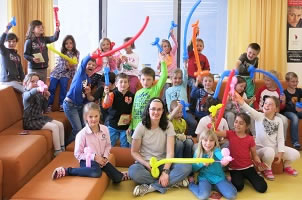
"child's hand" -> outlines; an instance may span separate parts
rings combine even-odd
[[[285,95],[281,95],[280,98],[280,103],[284,104],[286,102],[286,98]]]
[[[194,138],[190,135],[186,135],[186,138],[188,139],[192,139]]]
[[[297,112],[302,112],[302,108],[300,108],[296,106],[295,108]]]
[[[128,62],[128,58],[125,56],[123,56],[121,57],[122,63],[127,63]]]
[[[33,58],[33,61],[36,63],[40,63],[40,59],[38,58]]]
[[[105,95],[108,95],[110,91],[109,86],[104,86],[104,91]]]
[[[50,92],[47,90],[43,92],[43,97],[44,95],[47,99],[50,95]]]
[[[84,89],[85,92],[83,93],[87,94],[91,93],[91,89],[90,86],[86,86]]]
[[[244,103],[244,99],[236,92],[234,92],[233,99],[233,101],[237,102],[241,105],[245,104]]]

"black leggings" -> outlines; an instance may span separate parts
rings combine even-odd
[[[255,189],[257,191],[261,193],[264,193],[267,189],[267,184],[264,179],[264,178],[258,175],[254,167],[252,167],[242,170],[231,170],[230,172],[232,185],[233,184],[239,192],[240,191],[244,188],[244,180],[245,178],[249,180],[249,181]]]

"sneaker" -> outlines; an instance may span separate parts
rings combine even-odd
[[[301,146],[298,142],[293,145],[293,146],[296,150],[300,151],[301,150]]]
[[[171,187],[176,188],[184,187],[188,187],[189,183],[189,182],[188,178],[185,178],[185,179],[179,182],[172,185]]]
[[[151,185],[145,184],[141,184],[143,185],[138,185],[134,188],[133,193],[134,196],[142,196],[148,193],[155,191],[155,190]]]
[[[272,170],[265,170],[263,171],[263,175],[266,179],[270,180],[274,180],[275,178],[272,172]]]
[[[298,172],[294,169],[291,167],[285,167],[284,170],[284,172],[290,175],[297,176],[298,174]]]
[[[63,105],[60,105],[59,111],[62,112],[64,112]]]
[[[59,167],[57,168],[53,171],[52,178],[53,180],[61,178],[67,175],[67,170],[63,167]]]

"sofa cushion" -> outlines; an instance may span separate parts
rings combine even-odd
[[[5,87],[0,89],[0,97],[1,101],[0,106],[0,131],[4,130],[5,128],[9,127],[15,123],[16,122],[22,119],[22,108],[20,107],[20,103],[14,90],[12,87]]]
[[[3,164],[1,160],[0,161],[0,200],[2,199],[2,195],[3,181]]]
[[[0,136],[5,135],[17,135],[24,131],[23,126],[23,122],[24,121],[20,120],[14,124],[6,129],[0,132]],[[47,150],[49,150],[53,149],[52,132],[49,130],[29,130],[28,133],[28,135],[41,135],[45,137],[47,141]]]
[[[36,199],[61,200],[72,199],[74,200],[79,199],[99,200],[107,187],[109,183],[109,179],[105,173],[99,178],[68,176],[60,179],[54,180],[51,179],[51,176],[55,168],[60,166],[67,167],[79,167],[79,162],[75,158],[72,152],[64,152],[60,154],[42,170],[29,182],[12,197],[12,199]],[[111,153],[109,160],[114,166],[114,157]]]
[[[130,167],[130,165],[134,164],[135,161],[131,154],[131,148],[116,147],[112,147],[111,149],[111,153],[114,154],[116,161],[116,166],[119,167],[126,167],[126,168]]]
[[[0,135],[0,160],[2,160],[3,168],[3,195],[4,199],[8,198],[14,194],[22,185],[20,184],[24,181],[22,179],[33,169],[46,154],[46,141],[45,137],[38,135],[28,135],[24,136],[20,135],[8,135],[4,136]]]

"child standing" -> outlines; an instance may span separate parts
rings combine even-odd
[[[171,101],[170,109],[170,113],[169,118],[173,125],[175,133],[176,133],[175,148],[175,157],[178,158],[192,158],[193,154],[192,152],[193,148],[193,144],[192,136],[188,135],[185,134],[186,130],[186,121],[182,118],[183,116],[182,110],[183,106],[176,100]]]
[[[168,71],[168,77],[172,78],[174,70],[177,68],[177,57],[176,53],[177,53],[178,44],[173,32],[171,29],[170,34],[174,44],[172,48],[170,41],[165,39],[162,40],[161,47],[164,50],[160,53],[162,57],[163,56],[164,56],[164,60],[166,63]],[[161,63],[159,62],[157,67],[159,71]]]
[[[251,121],[249,115],[245,113],[238,113],[235,118],[234,125],[235,129],[228,131],[216,131],[217,136],[225,137],[229,140],[229,144],[230,154],[233,159],[230,163],[229,167],[231,176],[231,181],[238,191],[243,190],[244,186],[244,178],[248,179],[257,192],[264,193],[267,189],[267,185],[264,179],[260,176],[259,176],[254,167],[253,160],[256,165],[262,163],[256,152],[256,147],[255,142],[253,137],[247,133]]]
[[[68,81],[73,78],[74,75],[77,67],[77,65],[72,65],[68,63],[68,61],[63,58],[59,56],[57,58],[56,65],[54,69],[50,74],[50,80],[49,91],[51,95],[50,94],[48,105],[48,111],[51,111],[54,100],[55,92],[56,89],[58,84],[60,85],[60,94],[59,99],[60,111],[63,112],[63,101],[66,96],[68,84]],[[64,39],[62,43],[61,52],[71,58],[76,57],[78,61],[79,59],[79,52],[76,48],[76,44],[74,39],[72,35],[67,35]]]
[[[28,73],[36,72],[40,77],[40,79],[44,82],[46,82],[47,76],[48,60],[49,62],[48,54],[48,50],[46,46],[46,44],[52,43],[58,40],[60,31],[59,28],[59,22],[56,27],[56,31],[54,35],[50,37],[45,37],[44,34],[44,30],[42,22],[38,20],[33,20],[30,24],[28,30],[26,34],[26,40],[24,46],[24,57],[28,62]]]
[[[21,93],[23,93],[24,89],[22,85],[22,82],[24,78],[24,74],[20,56],[17,52],[16,47],[16,45],[18,41],[18,37],[13,33],[8,33],[9,29],[11,28],[11,24],[9,23],[6,28],[5,32],[2,35],[0,39],[0,51],[1,57],[0,83],[2,84],[11,86]],[[7,47],[3,46],[6,41]]]
[[[222,195],[227,199],[235,199],[237,194],[237,190],[226,178],[222,168],[222,164],[219,162],[215,162],[211,164],[205,164],[201,163],[193,164],[192,167],[193,171],[199,171],[198,180],[199,181],[198,185],[192,182],[189,185],[189,190],[199,199],[207,199],[210,195],[212,187],[215,186]],[[198,147],[194,154],[194,158],[212,158],[216,161],[220,161],[223,157],[220,150],[218,141],[217,137],[213,131],[209,130],[207,131],[203,131],[200,136],[200,140],[198,144]]]
[[[199,76],[193,87],[190,96],[190,104],[191,102],[190,108],[193,113],[198,120],[198,121],[203,117],[207,115],[208,115],[208,111],[209,110],[205,109],[205,104],[208,97],[213,95],[214,93],[214,91],[212,89],[214,81],[214,76],[211,74],[207,75],[202,78]],[[203,87],[200,86],[200,84],[201,82]]]
[[[138,76],[139,72],[138,68],[139,64],[139,57],[134,51],[133,53],[133,49],[135,49],[135,45],[133,42],[132,44],[126,47],[125,48],[126,54],[121,57],[120,71],[128,75],[130,88],[129,89],[130,92],[134,94],[135,94],[137,85],[139,81]],[[124,39],[124,42],[127,42],[133,38],[130,37],[128,37]]]
[[[193,73],[197,71],[197,66],[195,58],[193,49],[193,45],[192,40],[190,44],[188,47],[188,57],[189,55],[188,62],[188,85],[191,89],[192,88],[196,81],[196,78]],[[202,52],[204,48],[204,43],[202,39],[198,38],[196,38],[196,44],[200,62],[201,68],[202,71],[207,70],[211,71],[210,70],[210,66],[207,58]]]
[[[52,131],[52,135],[55,152],[55,156],[61,152],[65,150],[64,141],[64,128],[63,123],[52,119],[50,117],[43,115],[47,108],[48,103],[48,99],[50,95],[47,88],[42,88],[38,87],[39,76],[35,73],[29,73],[25,78],[23,84],[24,84],[23,103],[24,107],[23,120],[23,128],[26,130],[37,130],[46,129]]]
[[[173,86],[168,88],[165,93],[166,93],[166,101],[168,109],[169,110],[171,110],[170,105],[173,100],[181,100],[185,102],[188,102],[187,93],[187,82],[188,78],[187,73],[187,68],[186,64],[183,70],[183,71],[179,69],[174,70],[173,74],[172,75],[172,84]],[[192,136],[195,136],[194,132],[196,128],[197,124],[197,121],[196,121],[194,116],[190,113],[189,109],[187,109],[185,119],[188,125],[188,134]]]
[[[159,97],[161,91],[167,79],[167,66],[165,62],[165,61],[161,61],[161,71],[162,73],[159,79],[155,85],[153,87],[153,83],[155,79],[155,73],[153,69],[149,67],[146,67],[141,70],[141,74],[140,81],[143,88],[137,91],[134,98],[131,117],[132,117],[131,123],[127,132],[128,136],[129,136],[130,136],[130,131],[135,130],[135,129],[140,121],[141,122],[142,118],[142,114],[146,106],[151,98],[155,97]],[[128,138],[128,142],[130,143],[131,138],[129,137]],[[163,56],[162,60],[165,60]]]
[[[89,103],[85,105],[83,112],[86,126],[80,131],[76,137],[74,153],[75,157],[79,160],[80,168],[70,168],[59,167],[55,169],[52,175],[52,179],[56,179],[61,178],[65,176],[73,176],[92,177],[96,178],[100,177],[103,170],[110,179],[112,179],[113,183],[119,183],[123,180],[127,180],[128,178],[127,172],[122,173],[115,168],[109,161],[110,149],[111,149],[110,138],[108,130],[106,126],[99,124],[100,116],[100,108],[98,104],[93,103]],[[90,157],[89,161],[86,157]],[[88,162],[91,166],[87,166]]]
[[[130,91],[128,91],[129,86],[129,82],[128,77],[125,73],[119,73],[116,78],[116,83],[117,89],[109,93],[109,87],[106,85],[104,89],[105,97],[103,101],[102,106],[104,109],[108,109],[108,116],[105,123],[108,127],[110,135],[111,143],[112,146],[115,146],[117,140],[120,139],[120,143],[121,147],[129,147],[129,142],[128,144],[127,139],[126,130],[128,129],[131,119],[131,114],[134,96]]]
[[[279,100],[276,96],[271,96],[266,98],[263,106],[263,113],[258,112],[245,103],[243,99],[236,93],[234,99],[241,105],[244,110],[249,112],[251,117],[255,120],[256,138],[256,151],[258,155],[261,159],[268,167],[268,169],[263,171],[263,176],[269,180],[274,180],[274,176],[271,169],[272,164],[275,157],[277,157],[276,163],[280,163],[283,159],[284,168],[284,172],[291,175],[297,176],[298,172],[290,166],[292,162],[300,158],[300,153],[296,150],[292,148],[285,146],[283,130],[283,124],[281,119],[276,114],[279,108],[280,104]]]
[[[302,117],[302,108],[296,106],[296,103],[301,103],[302,101],[302,89],[297,87],[298,85],[298,77],[296,73],[292,72],[288,72],[285,77],[287,85],[287,89],[284,91],[286,98],[286,105],[283,113],[286,117],[290,119],[291,123],[290,124],[290,129],[291,141],[294,148],[298,150],[301,150],[301,146],[299,142],[299,121]]]
[[[118,61],[115,56],[109,55],[110,56],[102,57],[102,65],[98,66],[97,67],[94,72],[94,73],[91,77],[91,88],[93,88],[95,86],[100,87],[101,83],[101,78],[103,74],[103,71],[104,67],[108,66],[110,68],[110,72],[114,72],[117,68],[117,61]],[[99,49],[96,51],[100,51],[101,53],[105,53],[113,49],[114,43],[108,38],[103,38],[102,40],[101,38],[99,45]]]
[[[72,127],[72,133],[68,140],[68,144],[74,140],[77,133],[82,129],[84,125],[82,116],[82,111],[84,104],[88,101],[93,101],[95,100],[91,93],[90,81],[90,77],[95,69],[96,65],[96,61],[88,55],[82,60],[81,64],[77,70],[70,86],[70,88],[63,102],[63,106],[64,112],[70,123]]]
[[[284,138],[286,139],[287,132],[288,128],[288,120],[284,115],[280,114],[280,110],[281,112],[285,107],[286,103],[286,99],[285,95],[280,96],[280,90],[277,86],[275,82],[270,78],[266,76],[263,77],[264,83],[265,85],[258,90],[256,95],[256,99],[254,105],[255,109],[259,111],[263,111],[263,109],[264,103],[266,98],[270,96],[274,96],[278,98],[280,101],[280,107],[277,108],[279,109],[276,114],[276,115],[281,118],[282,122],[283,122],[284,134]],[[272,70],[268,71],[277,77],[278,77],[278,75],[276,71]]]
[[[247,84],[246,89],[246,94],[248,99],[252,98],[254,96],[255,92],[255,87],[253,79],[251,79],[250,74],[248,71],[249,66],[252,65],[256,68],[258,68],[258,57],[257,57],[260,52],[260,45],[256,43],[251,43],[248,45],[247,52],[242,54],[241,54],[235,65],[235,67],[238,71],[239,73],[238,75],[242,76],[246,81]]]

